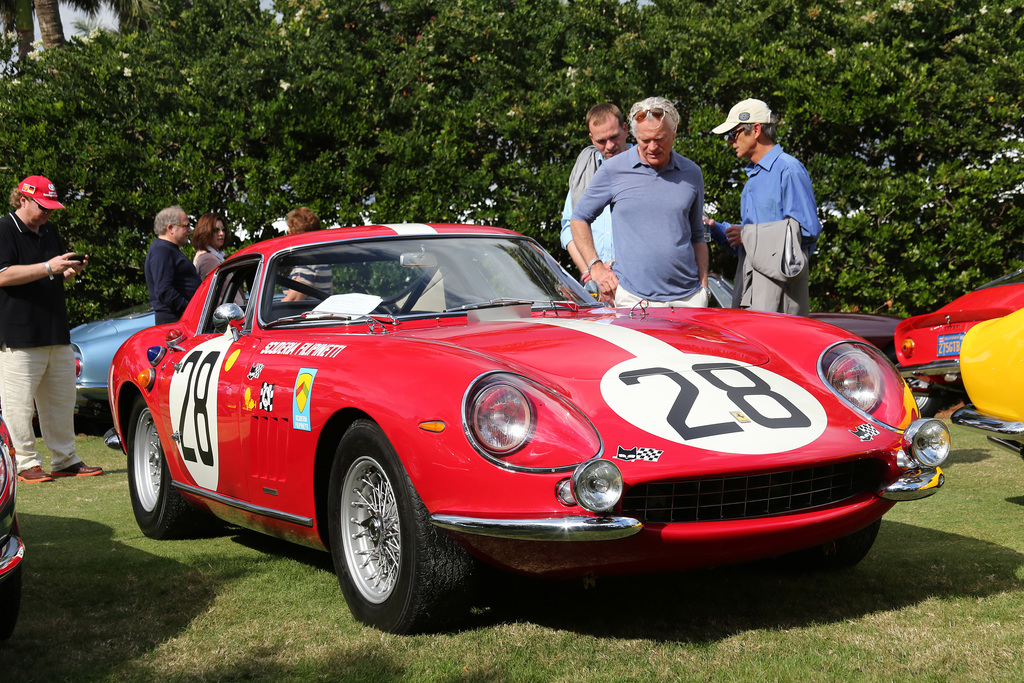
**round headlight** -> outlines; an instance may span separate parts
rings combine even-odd
[[[498,383],[485,387],[477,397],[472,406],[470,425],[473,436],[482,447],[495,454],[502,455],[510,453],[521,447],[529,438],[533,425],[533,410],[530,402],[521,390],[509,384]]]
[[[934,419],[924,419],[914,421],[903,434],[914,459],[921,464],[931,467],[936,467],[942,464],[947,458],[951,449],[951,443],[949,431],[944,422]]]
[[[596,513],[605,513],[613,509],[621,497],[623,490],[623,482],[621,473],[616,465],[608,460],[593,459],[580,464],[573,473],[571,481],[573,495],[577,503],[586,510]]]
[[[865,412],[871,413],[878,407],[883,395],[883,381],[882,369],[863,347],[847,344],[831,361],[826,370],[826,379],[846,399]]]

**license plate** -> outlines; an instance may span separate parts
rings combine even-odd
[[[937,357],[959,356],[961,344],[964,334],[960,333],[949,335],[939,335],[937,343]]]

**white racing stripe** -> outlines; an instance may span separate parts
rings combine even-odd
[[[411,236],[433,234],[437,234],[437,230],[429,225],[414,223],[405,223],[401,224],[379,224],[382,226],[394,230],[398,236]]]

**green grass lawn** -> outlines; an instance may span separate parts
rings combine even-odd
[[[242,680],[463,681],[728,680],[785,681],[1024,680],[1024,462],[979,436],[953,427],[955,451],[947,464],[947,485],[933,498],[899,504],[885,518],[870,556],[852,570],[830,574],[792,572],[770,563],[669,575],[598,580],[593,588],[574,582],[533,581],[499,576],[485,605],[461,631],[414,637],[391,636],[356,624],[347,610],[328,555],[232,528],[194,541],[153,541],[140,534],[130,510],[125,457],[104,447],[99,437],[79,437],[79,451],[87,463],[107,469],[104,477],[19,486],[18,507],[26,551],[22,614],[12,639],[0,647],[0,680],[14,682],[68,680]]]

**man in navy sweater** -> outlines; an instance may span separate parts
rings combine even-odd
[[[180,247],[188,243],[191,230],[189,218],[180,206],[175,205],[161,210],[154,221],[154,232],[157,237],[150,246],[145,263],[145,275],[151,303],[154,309],[156,325],[178,321],[201,282],[192,262],[180,251]]]

